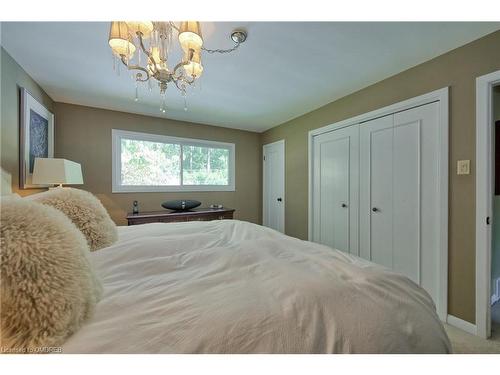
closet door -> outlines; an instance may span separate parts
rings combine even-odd
[[[360,256],[387,267],[393,268],[393,188],[392,184],[393,178],[393,114],[360,124]]]
[[[360,255],[364,258],[398,271],[426,289],[436,301],[438,288],[439,240],[439,201],[438,142],[439,138],[438,119],[438,103],[432,103],[360,124]]]
[[[324,244],[342,251],[358,255],[358,202],[359,150],[359,126],[352,126],[316,136],[313,141],[314,154],[313,177],[313,241]]]

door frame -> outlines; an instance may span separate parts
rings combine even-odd
[[[438,209],[440,226],[439,243],[439,292],[436,306],[439,317],[445,322],[448,318],[448,246],[448,203],[449,153],[449,86],[372,111],[322,127],[309,131],[308,136],[308,239],[312,240],[313,226],[313,183],[314,179],[313,172],[313,142],[315,136],[345,127],[358,124],[381,117],[431,103],[439,102],[439,158],[438,163],[439,185],[439,200],[440,204]]]
[[[494,86],[500,84],[500,70],[476,78],[476,271],[476,334],[481,337],[486,338],[491,335],[491,263],[492,241],[492,226],[487,224],[487,217],[492,217],[493,211],[493,168],[494,164],[493,155],[494,149],[493,126],[493,114],[492,91]]]
[[[265,144],[262,147],[262,224],[265,225],[265,210],[266,206],[265,193],[266,182],[265,171],[265,159],[264,161],[265,153],[265,149],[269,147],[280,145],[283,151],[282,175],[283,183],[283,195],[282,193],[283,206],[282,213],[281,211],[283,226],[283,233],[285,233],[286,224],[285,219],[286,199],[285,194],[286,190],[286,186],[285,175],[286,177],[285,168],[286,163],[285,158],[286,152],[285,145],[285,141],[286,140],[282,139],[271,143]]]

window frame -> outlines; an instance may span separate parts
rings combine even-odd
[[[207,192],[230,191],[235,191],[235,144],[208,140],[175,137],[163,135],[148,133],[129,131],[117,129],[112,129],[112,193],[149,192],[192,192],[203,191]],[[180,185],[165,185],[161,186],[153,185],[142,185],[138,186],[121,184],[121,139],[129,139],[143,141],[179,144],[181,149],[180,156]],[[183,146],[191,146],[217,148],[229,150],[228,167],[228,185],[183,185]]]

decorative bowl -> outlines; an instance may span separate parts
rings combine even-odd
[[[190,210],[197,207],[201,205],[201,202],[200,202],[196,200],[173,200],[171,201],[167,201],[162,203],[161,205],[163,208],[178,211],[185,211]]]

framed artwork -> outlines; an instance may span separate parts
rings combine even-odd
[[[33,185],[31,181],[35,158],[39,157],[44,158],[50,158],[54,157],[54,115],[43,105],[34,98],[25,88],[20,88],[20,153],[19,157],[20,163],[20,173],[19,184],[20,189],[24,189],[48,187],[44,185]]]

